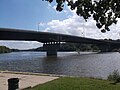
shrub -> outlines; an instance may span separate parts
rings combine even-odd
[[[114,81],[114,83],[116,83],[120,82],[120,76],[118,70],[115,70],[111,73],[110,74],[108,77],[109,82],[110,81]]]

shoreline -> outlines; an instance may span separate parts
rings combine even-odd
[[[12,74],[16,74],[27,75],[31,75],[40,76],[44,76],[57,77],[71,77],[75,78],[73,77],[82,78],[87,78],[96,79],[103,80],[107,80],[107,78],[98,77],[94,77],[90,76],[91,77],[83,76],[76,76],[68,75],[64,75],[60,74],[62,75],[56,74],[51,74],[41,73],[27,72],[15,71],[11,71],[5,70],[7,71],[0,71],[0,73],[5,73]]]
[[[1,69],[0,73],[6,73],[13,74],[17,74],[30,75],[43,76],[47,76],[60,77],[76,77],[74,76],[64,75],[52,74],[40,73],[28,72],[15,71],[9,71],[7,70],[3,71],[5,70],[2,71]]]
[[[95,80],[99,80],[108,81],[105,79],[90,77],[77,77],[73,76],[61,75],[49,74],[39,73],[25,72],[10,71],[0,71],[0,90],[7,90],[8,88],[8,84],[7,80],[11,78],[19,78],[19,90],[24,90],[33,88],[41,85],[42,84],[46,83],[53,80],[58,79],[58,80],[62,78],[75,78],[88,79]]]

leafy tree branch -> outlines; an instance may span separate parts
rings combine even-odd
[[[82,16],[85,20],[86,22],[89,17],[94,17],[92,18],[96,21],[96,25],[101,31],[101,32],[105,33],[106,31],[110,31],[109,26],[113,25],[111,24],[116,24],[117,22],[117,18],[120,18],[120,0],[75,0],[77,1],[71,0],[55,0],[57,4],[56,10],[58,11],[62,11],[64,7],[65,2],[67,2],[67,5],[70,6],[71,11],[72,10],[76,10],[76,14],[79,16]],[[54,1],[52,0],[45,0],[51,3]]]

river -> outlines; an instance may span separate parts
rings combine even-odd
[[[117,69],[120,71],[120,53],[117,52],[101,53],[85,52],[81,52],[81,54],[79,54],[76,52],[58,52],[58,57],[46,57],[46,53],[44,52],[14,52],[10,53],[0,54],[0,70],[18,71],[27,72],[43,73],[50,74],[64,75],[73,76],[94,77],[106,79],[108,75],[112,72]]]

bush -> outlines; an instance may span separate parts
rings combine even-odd
[[[109,82],[110,81],[114,81],[114,83],[116,83],[120,82],[120,76],[118,70],[115,70],[111,73],[110,74],[108,77]]]

